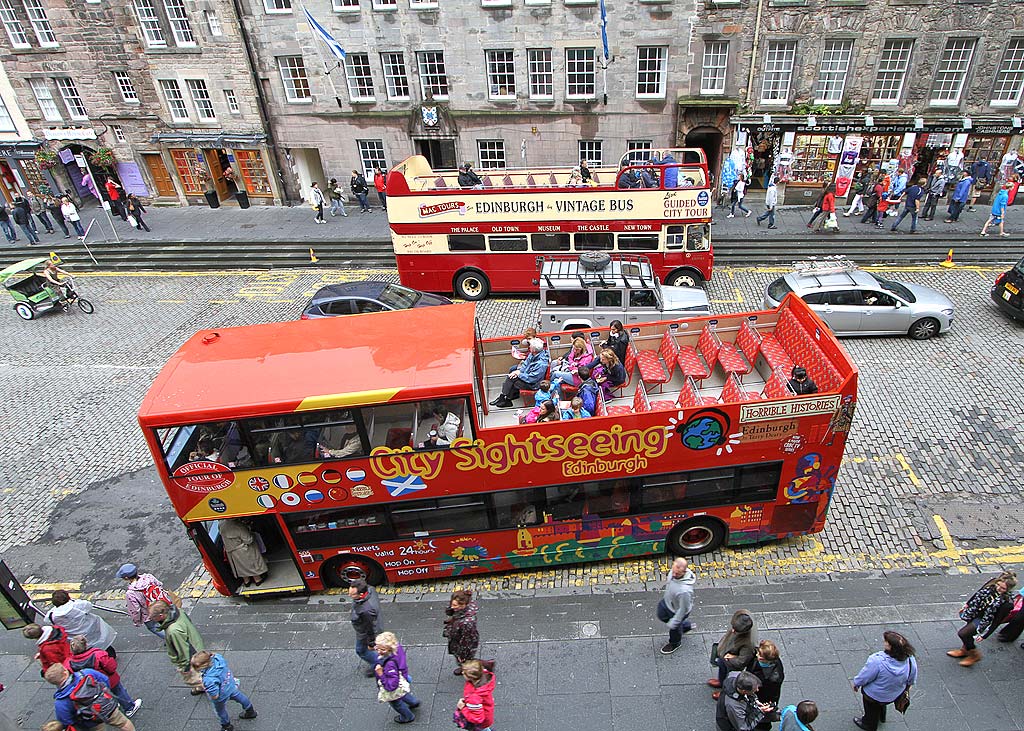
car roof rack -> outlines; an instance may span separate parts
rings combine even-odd
[[[623,287],[630,289],[635,287],[648,288],[655,286],[656,278],[648,257],[636,255],[611,254],[608,264],[599,269],[587,269],[579,262],[579,255],[545,255],[536,258],[536,265],[548,288],[554,288],[556,282],[563,284],[569,281],[576,283],[583,289],[594,287],[608,288],[616,285],[620,282]]]
[[[819,258],[813,257],[803,261],[794,262],[794,270],[798,275],[815,279],[818,286],[825,286],[820,277],[831,275],[846,274],[851,283],[857,284],[852,274],[860,268],[851,260],[841,255]]]

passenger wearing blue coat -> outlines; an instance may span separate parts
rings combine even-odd
[[[222,655],[205,651],[194,653],[191,659],[191,667],[201,675],[204,688],[213,705],[221,724],[222,731],[233,731],[233,725],[226,708],[228,701],[233,700],[241,705],[243,709],[239,719],[253,719],[258,715],[248,697],[241,691],[239,684]]]
[[[896,632],[887,631],[883,633],[884,643],[884,650],[870,655],[864,666],[852,681],[853,690],[862,694],[864,715],[853,719],[854,724],[865,731],[877,731],[879,723],[885,721],[887,706],[898,698],[909,687],[917,682],[917,663],[914,658],[915,650],[905,637]]]

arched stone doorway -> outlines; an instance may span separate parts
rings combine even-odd
[[[685,137],[685,146],[703,149],[707,158],[709,167],[716,180],[718,179],[722,156],[723,133],[715,127],[703,126],[690,130]]]
[[[79,199],[85,202],[92,200],[99,200],[103,197],[102,193],[105,182],[109,177],[121,184],[115,168],[100,167],[91,163],[88,158],[96,152],[94,148],[76,143],[69,143],[58,150],[58,156],[65,173]],[[90,171],[94,178],[93,185],[89,184],[88,175]]]

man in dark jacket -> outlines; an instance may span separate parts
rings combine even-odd
[[[458,174],[458,182],[460,187],[466,187],[470,188],[480,186],[482,186],[482,180],[478,174],[473,171],[471,163],[465,162]]]
[[[798,395],[807,395],[817,393],[818,389],[817,385],[808,377],[806,369],[800,366],[794,366],[791,372],[791,378],[787,385]]]
[[[579,367],[578,374],[582,382],[578,389],[577,395],[582,399],[584,409],[593,416],[597,415],[596,412],[598,394],[600,387],[591,377],[591,368],[585,365]]]
[[[380,618],[380,604],[376,591],[363,580],[356,580],[351,582],[348,591],[349,595],[353,600],[353,606],[351,611],[350,620],[356,635],[355,652],[368,665],[364,672],[367,677],[375,677],[374,669],[378,662],[378,654],[374,651],[376,637],[382,630]]]
[[[367,198],[369,188],[366,180],[362,173],[357,170],[353,170],[350,185],[351,192],[355,195],[360,204],[361,209],[361,213],[370,212],[372,211]]]
[[[728,675],[723,685],[723,689],[718,701],[716,713],[716,725],[720,731],[753,731],[771,709],[769,705],[758,702],[756,695],[759,688],[759,681],[755,676],[745,671],[734,671]]]
[[[16,232],[12,225],[9,212],[5,205],[0,204],[0,225],[9,243],[17,242],[17,237]]]
[[[11,214],[13,220],[22,230],[28,239],[30,244],[40,243],[40,239],[32,228],[32,220],[30,210],[27,205],[15,204]]]

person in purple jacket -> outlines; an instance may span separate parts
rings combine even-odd
[[[420,703],[411,690],[411,678],[409,674],[405,650],[398,641],[396,636],[390,632],[382,632],[375,638],[375,647],[379,658],[374,670],[382,693],[393,693],[401,689],[403,678],[408,691],[396,699],[387,701],[398,714],[394,719],[396,723],[403,724],[416,720],[412,709],[419,707]]]
[[[854,724],[865,731],[876,731],[880,722],[886,722],[886,707],[898,698],[909,687],[917,683],[917,663],[914,658],[915,650],[905,637],[895,631],[883,632],[884,650],[870,655],[864,666],[852,681],[853,690],[862,694],[864,715],[853,719]]]

